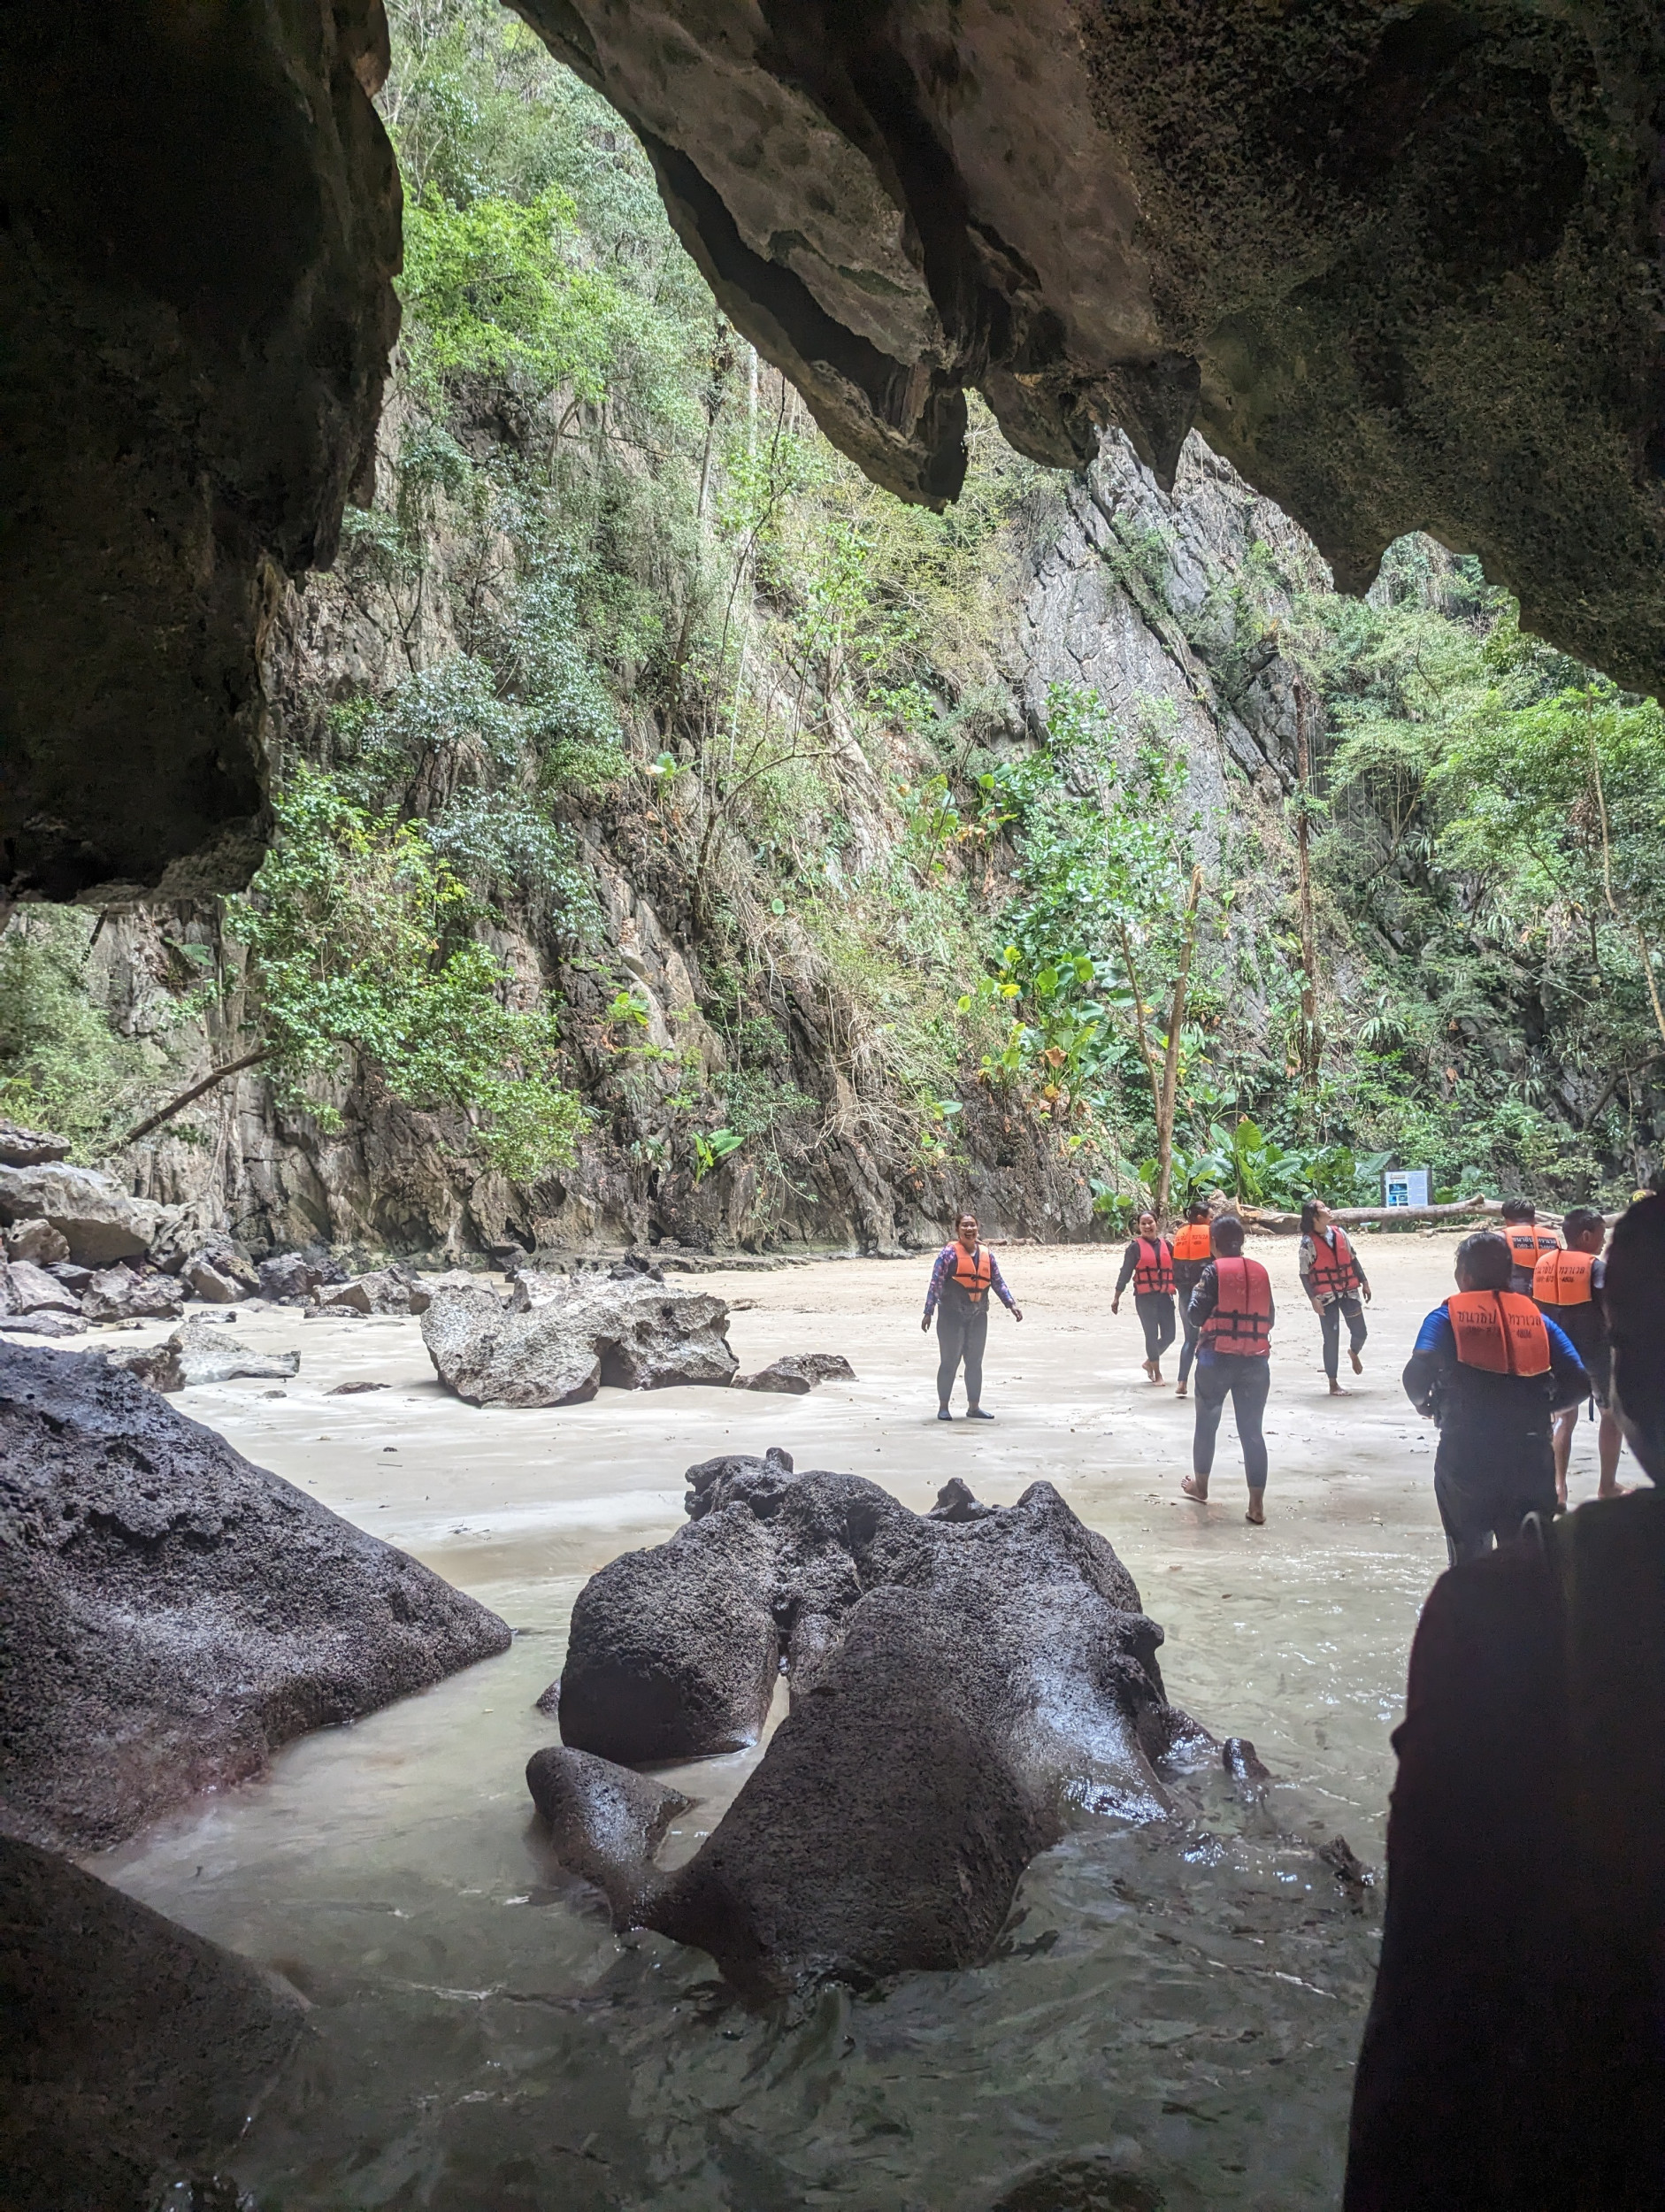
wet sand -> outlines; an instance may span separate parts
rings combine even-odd
[[[799,1399],[694,1390],[621,1394],[555,1411],[476,1411],[441,1390],[410,1320],[308,1321],[286,1310],[242,1309],[237,1333],[262,1348],[301,1348],[297,1379],[196,1388],[174,1402],[247,1454],[494,1605],[518,1632],[511,1651],[378,1717],[291,1746],[266,1779],[196,1805],[92,1864],[153,1904],[287,1972],[317,2005],[306,2055],[254,2127],[234,2170],[267,2207],[671,2206],[756,2212],[814,2201],[918,2212],[971,2204],[1027,2162],[1093,2146],[1163,2191],[1168,2205],[1330,2205],[1339,2193],[1350,2064],[1369,1993],[1380,1907],[1355,1909],[1313,1848],[1338,1833],[1377,1866],[1407,1651],[1421,1601],[1445,1560],[1431,1493],[1432,1431],[1411,1414],[1397,1379],[1422,1315],[1449,1287],[1453,1236],[1362,1240],[1375,1292],[1364,1376],[1331,1401],[1290,1240],[1256,1240],[1278,1295],[1267,1527],[1252,1529],[1228,1409],[1208,1508],[1184,1500],[1192,1409],[1145,1382],[1132,1302],[1109,1316],[1116,1250],[1014,1248],[1001,1260],[1026,1320],[992,1316],[984,1425],[934,1419],[935,1340],[918,1327],[927,1263],[850,1261],[701,1278],[735,1305],[731,1339],[746,1371],[790,1350],[844,1353],[860,1379]],[[595,1567],[679,1525],[685,1467],[718,1452],[778,1444],[809,1466],[863,1473],[920,1509],[954,1473],[997,1504],[1043,1477],[1116,1545],[1164,1629],[1169,1694],[1216,1733],[1252,1736],[1279,1782],[1264,1813],[1209,1809],[1183,1838],[1090,1825],[1036,1864],[1024,1882],[1002,1956],[971,1974],[905,1977],[872,2003],[830,1992],[803,2024],[745,2014],[716,1987],[708,1961],[654,1937],[613,1938],[594,1897],[549,1864],[524,1796],[524,1761],[555,1732],[531,1705],[558,1671],[572,1597]],[[697,1799],[671,1850],[694,1849],[755,1760],[754,1754],[676,1771]],[[1573,1499],[1594,1492],[1594,1434],[1580,1425]],[[331,1396],[342,1380],[387,1387]]]

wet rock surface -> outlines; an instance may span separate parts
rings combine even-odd
[[[234,2144],[301,2034],[305,2008],[298,1995],[248,1962],[194,1933],[53,1854],[0,1835],[0,2202],[60,2212],[150,2212],[171,2181],[202,2176]]]
[[[422,1320],[424,1341],[441,1381],[468,1402],[482,1406],[555,1406],[587,1401],[604,1385],[629,1389],[730,1383],[739,1366],[726,1340],[728,1305],[716,1295],[670,1286],[637,1269],[624,1268],[572,1277],[521,1273],[507,1308],[487,1286],[437,1289]]]
[[[1081,14],[1059,0],[1015,12],[946,4],[851,11],[824,1],[737,17],[678,0],[656,12],[584,0],[530,0],[523,11],[555,52],[609,96],[644,141],[672,221],[733,320],[798,387],[830,438],[893,492],[940,504],[964,474],[965,388],[978,388],[1018,449],[1058,467],[1090,460],[1101,425],[1117,424],[1164,479],[1192,426],[1308,528],[1347,588],[1362,588],[1393,538],[1424,527],[1519,593],[1525,624],[1638,688],[1665,682],[1665,393],[1657,376],[1657,115],[1665,67],[1656,22],[1615,0],[1582,10],[1312,7],[1222,14],[1201,0]],[[1571,358],[1602,364],[1601,374],[1567,375]]]
[[[1083,1525],[1048,1483],[1032,1484],[1015,1506],[956,1520],[917,1516],[877,1486],[849,1474],[794,1472],[786,1455],[735,1455],[689,1471],[699,1517],[663,1547],[623,1556],[592,1578],[576,1606],[558,1704],[565,1751],[537,1754],[534,1795],[556,1806],[567,1862],[606,1889],[618,1924],[647,1925],[710,1951],[730,1982],[756,1997],[832,1978],[860,1985],[902,1970],[961,1967],[987,1955],[1024,1867],[1083,1811],[1145,1821],[1170,1808],[1159,1765],[1221,1755],[1207,1733],[1168,1702],[1155,1655],[1162,1636],[1109,1542]],[[793,1708],[727,1813],[693,1861],[668,1876],[653,1869],[651,1847],[613,1850],[622,1785],[595,1772],[595,1755],[630,1765],[698,1755],[714,1709],[759,1729],[772,1680],[772,1643],[788,1671]],[[638,1715],[656,1721],[648,1750]]]
[[[732,1386],[766,1394],[803,1395],[825,1380],[856,1380],[855,1370],[842,1356],[820,1353],[783,1355],[750,1376],[735,1375]]]
[[[193,1317],[160,1345],[132,1351],[119,1350],[104,1355],[110,1364],[122,1370],[164,1394],[240,1378],[288,1379],[298,1374],[301,1356],[297,1350],[266,1354],[240,1341],[226,1326]]]
[[[400,1552],[351,1526],[98,1357],[0,1345],[0,1541],[8,1601],[0,1621],[0,1828],[65,1848],[107,1846],[195,1793],[257,1775],[277,1747],[308,1729],[352,1719],[507,1647],[510,1632],[496,1617]]]

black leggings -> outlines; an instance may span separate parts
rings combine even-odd
[[[1344,1296],[1326,1302],[1320,1311],[1324,1371],[1331,1382],[1337,1379],[1339,1368],[1340,1320],[1345,1314],[1347,1325],[1350,1349],[1356,1354],[1367,1340],[1368,1332],[1361,1300],[1355,1296]]]
[[[1175,1305],[1172,1294],[1165,1293],[1135,1294],[1135,1310],[1143,1328],[1147,1359],[1153,1363],[1159,1362],[1162,1353],[1174,1340],[1176,1333]]]
[[[959,1366],[963,1358],[968,1406],[979,1405],[983,1374],[983,1358],[988,1324],[988,1305],[986,1299],[974,1307],[967,1303],[951,1305],[947,1298],[939,1306],[937,1329],[939,1342],[938,1392],[940,1406],[948,1407]]]
[[[1211,1471],[1218,1426],[1227,1395],[1232,1402],[1247,1486],[1252,1490],[1264,1489],[1268,1474],[1268,1454],[1261,1424],[1270,1388],[1270,1361],[1266,1356],[1222,1356],[1197,1365],[1194,1382],[1195,1423],[1193,1443],[1193,1472],[1205,1478]]]
[[[1183,1385],[1188,1380],[1199,1340],[1199,1331],[1189,1317],[1190,1291],[1186,1290],[1179,1294],[1178,1315],[1182,1333],[1178,1380]]]

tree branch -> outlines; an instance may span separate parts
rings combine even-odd
[[[218,1067],[116,1141],[115,1149],[124,1148],[146,1136],[225,1079],[271,1058],[273,1048],[268,1045]]]

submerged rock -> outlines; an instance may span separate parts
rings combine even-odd
[[[305,2005],[287,1985],[53,1854],[0,1835],[0,2203],[41,2212],[149,2212],[169,2181],[206,2172],[236,2141],[301,2034]]]
[[[840,1356],[821,1353],[784,1355],[750,1376],[735,1375],[732,1387],[779,1394],[806,1394],[824,1380],[856,1380],[855,1371],[847,1359]]]
[[[472,1404],[547,1407],[587,1401],[602,1386],[642,1389],[687,1384],[728,1386],[739,1365],[726,1340],[727,1306],[713,1294],[672,1287],[635,1271],[619,1270],[607,1275],[556,1276],[521,1274],[510,1308],[484,1286],[437,1290],[423,1322],[423,1338],[442,1383]]]
[[[407,1556],[360,1531],[239,1453],[101,1357],[0,1345],[0,1548],[7,1602],[0,1613],[0,1825],[61,1847],[102,1847],[202,1789],[227,1786],[262,1771],[272,1750],[305,1730],[356,1718],[508,1646],[510,1632],[499,1618]]]
[[[611,1562],[580,1594],[557,1703],[564,1747],[536,1755],[527,1778],[564,1862],[604,1888],[619,1926],[645,1925],[710,1951],[728,1979],[748,1995],[767,1996],[825,1978],[862,1985],[902,1970],[962,1967],[988,1955],[1024,1867],[1083,1811],[1144,1821],[1170,1809],[1159,1765],[1220,1757],[1212,1738],[1168,1702],[1155,1655],[1162,1631],[1141,1611],[1136,1586],[1108,1542],[1080,1522],[1048,1483],[1034,1483],[1015,1507],[952,1520],[916,1516],[877,1486],[849,1474],[794,1473],[782,1454],[761,1461],[739,1455],[689,1471],[700,1517],[664,1545]],[[714,1723],[756,1739],[773,1685],[778,1650],[790,1676],[792,1710],[724,1818],[693,1861],[667,1875],[652,1865],[656,1809],[644,1784],[629,1789],[606,1761],[654,1764],[713,1748]]]

